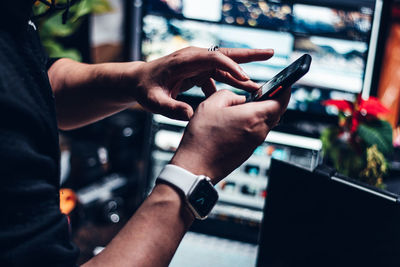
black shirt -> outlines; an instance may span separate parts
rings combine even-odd
[[[14,0],[3,3],[7,7],[0,9],[0,202],[2,206],[0,213],[0,266],[74,266],[78,255],[78,249],[71,243],[67,218],[59,211],[59,158],[58,133],[53,97],[47,74],[46,66],[48,59],[41,46],[40,41],[34,26],[28,23],[32,1],[26,0]]]

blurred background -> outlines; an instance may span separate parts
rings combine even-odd
[[[294,86],[288,110],[278,126],[248,160],[217,186],[221,198],[207,221],[195,222],[170,266],[193,266],[193,250],[200,250],[218,260],[223,255],[230,254],[227,260],[211,266],[255,266],[259,233],[263,217],[271,159],[275,158],[312,170],[321,163],[334,167],[340,172],[373,186],[394,193],[400,193],[400,156],[398,150],[400,139],[398,124],[400,96],[400,1],[366,0],[349,1],[315,0],[303,1],[201,0],[79,0],[71,9],[63,24],[64,12],[45,14],[48,7],[37,2],[35,6],[36,20],[44,46],[52,58],[67,57],[87,63],[115,62],[137,60],[150,61],[187,46],[209,47],[213,45],[241,48],[273,48],[276,54],[269,61],[244,64],[243,69],[257,82],[265,82],[304,53],[310,54],[313,60],[310,72]],[[135,104],[130,109],[78,130],[62,132],[60,141],[62,170],[61,185],[65,193],[60,207],[70,217],[75,241],[81,249],[80,263],[87,261],[106,245],[135,211],[152,189],[155,179],[162,168],[171,158],[181,139],[186,123],[151,114]],[[178,97],[196,107],[205,97],[199,88],[193,88]],[[357,168],[342,163],[344,155],[350,155]],[[217,84],[218,88],[227,88],[239,94],[245,92],[222,84]],[[354,117],[359,119],[357,130],[351,130]],[[376,110],[381,105],[385,107],[384,118]],[[343,108],[344,102],[353,108]],[[373,160],[366,156],[374,152]],[[373,103],[367,99],[377,99]],[[357,152],[351,150],[356,145]]]

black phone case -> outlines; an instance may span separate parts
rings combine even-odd
[[[278,95],[282,90],[280,89],[288,89],[303,76],[308,72],[310,67],[311,61],[311,55],[305,54],[299,58],[290,65],[276,75],[270,80],[262,85],[258,90],[247,96],[246,102],[261,101],[272,98],[273,96]],[[263,87],[272,83],[273,83],[267,91],[263,93],[262,91]],[[285,75],[288,71],[290,74]]]

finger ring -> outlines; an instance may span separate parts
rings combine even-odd
[[[219,46],[217,45],[212,45],[209,49],[208,47],[208,51],[218,51],[219,50]]]

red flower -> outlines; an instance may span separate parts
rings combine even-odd
[[[345,100],[335,100],[331,99],[331,100],[322,101],[324,102],[322,104],[326,106],[334,106],[338,108],[338,110],[342,111],[343,112],[350,112],[353,110],[354,106],[352,102]]]
[[[360,104],[359,102],[359,107],[358,109],[363,116],[370,115],[376,117],[381,114],[386,114],[390,112],[386,107],[382,105],[376,97],[371,97],[367,100],[362,100],[362,98]]]
[[[390,112],[386,107],[382,105],[376,97],[371,97],[367,100],[362,99],[361,95],[358,95],[357,99],[354,103],[344,100],[328,100],[321,103],[326,106],[335,106],[341,111],[345,113],[350,113],[348,124],[351,134],[355,133],[360,123],[369,119],[376,119],[381,114],[386,114]]]

